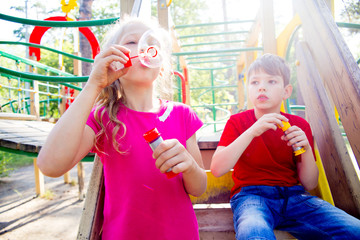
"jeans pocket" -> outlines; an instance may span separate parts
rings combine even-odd
[[[321,207],[324,203],[324,200],[321,199],[315,196],[313,196],[307,193],[302,193],[304,194],[300,194],[295,197],[297,202],[300,204],[304,204],[308,206],[309,207],[316,209]]]

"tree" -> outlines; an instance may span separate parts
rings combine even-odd
[[[360,23],[360,1],[358,0],[342,0],[343,4],[344,4],[344,8],[342,11],[341,16],[345,18],[347,18],[348,22],[355,23]]]
[[[81,0],[81,2],[79,11],[80,17],[79,15],[79,20],[91,20],[92,16],[92,5],[94,0]],[[80,49],[81,55],[82,57],[91,58],[91,47],[89,43],[86,38],[81,33],[80,36]],[[91,64],[86,62],[82,62],[82,74],[85,75],[89,75],[91,71]]]

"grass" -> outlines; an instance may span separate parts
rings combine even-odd
[[[9,173],[14,170],[21,167],[26,166],[33,164],[33,157],[31,157],[19,154],[9,153],[1,151],[0,152],[0,177],[8,176]]]
[[[55,196],[54,192],[53,192],[50,190],[46,190],[45,193],[40,197],[48,200],[53,200]]]

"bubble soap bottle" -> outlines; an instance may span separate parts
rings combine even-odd
[[[153,129],[149,131],[142,135],[153,151],[154,151],[163,140],[161,136],[161,135],[156,128],[153,128]],[[172,168],[169,168],[165,173],[167,177],[168,178],[172,178],[179,174],[172,171]]]
[[[296,147],[292,146],[293,150],[295,154],[295,156],[297,156],[307,151],[302,147]],[[289,122],[282,121],[283,127],[282,127],[278,125],[278,127],[282,129],[284,133],[288,128],[292,127],[291,126]]]

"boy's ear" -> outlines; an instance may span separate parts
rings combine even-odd
[[[288,84],[286,87],[285,85],[284,92],[283,100],[285,100],[289,98],[291,96],[293,88],[291,84]]]

